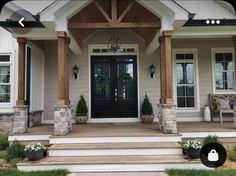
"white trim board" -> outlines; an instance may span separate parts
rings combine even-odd
[[[40,141],[49,140],[49,137],[52,135],[17,135],[15,136],[10,136],[8,137],[8,141],[12,142],[16,140],[19,141]]]
[[[209,135],[216,135],[221,138],[232,138],[236,137],[236,132],[180,132],[180,135],[181,133],[183,139],[186,138],[204,138]]]

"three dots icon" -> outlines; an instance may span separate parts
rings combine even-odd
[[[215,20],[211,19],[213,20],[207,19],[206,22],[206,24],[212,24],[212,25],[216,24],[220,24],[220,20]]]

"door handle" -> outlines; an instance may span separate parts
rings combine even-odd
[[[118,93],[117,95],[117,89],[115,89],[115,101],[117,101],[117,97]]]

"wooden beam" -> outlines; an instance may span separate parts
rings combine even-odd
[[[68,26],[69,29],[79,29],[94,28],[98,29],[113,28],[155,28],[159,29],[161,26],[160,22],[124,22],[120,23],[69,23]]]
[[[112,22],[112,20],[111,19],[102,7],[99,3],[98,1],[94,1],[94,3],[97,8],[100,12],[105,18],[108,22]]]
[[[18,46],[18,98],[16,102],[16,105],[25,105],[25,51],[26,39],[22,37],[18,37],[20,38],[17,38]]]
[[[166,31],[163,31],[163,35],[160,39],[161,50],[160,65],[161,71],[160,69],[161,75],[161,96],[160,103],[163,104],[172,104],[174,103],[173,98],[173,73],[172,64],[171,45],[171,41],[172,31],[168,31],[170,30]]]
[[[117,0],[111,0],[111,10],[112,20],[113,22],[117,21]]]
[[[65,32],[57,32],[58,42],[58,97],[57,104],[60,105],[69,105],[69,71],[68,67],[69,63],[69,46],[70,40]]]
[[[129,4],[122,13],[118,19],[118,22],[121,22],[126,15],[130,10],[134,4],[134,2],[133,2],[129,3]]]

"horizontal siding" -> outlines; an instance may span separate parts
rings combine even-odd
[[[199,91],[200,112],[178,112],[177,117],[179,121],[192,121],[194,120],[199,121],[203,120],[203,112],[204,108],[208,103],[208,94],[213,92],[212,87],[212,79],[211,48],[218,47],[232,47],[233,45],[230,40],[222,39],[213,40],[205,39],[173,39],[172,44],[173,48],[196,48],[198,55]],[[140,101],[140,107],[146,93],[148,95],[153,106],[155,118],[159,112],[156,105],[159,101],[160,97],[160,56],[159,49],[152,54],[146,54],[144,44],[138,38],[128,31],[122,30],[115,35],[120,36],[121,43],[139,44],[139,67]],[[103,44],[107,42],[110,36],[106,30],[100,30],[82,45],[82,54],[78,56],[75,56],[70,52],[70,64],[69,68],[70,82],[70,97],[71,103],[75,108],[81,94],[84,95],[86,102],[89,108],[89,75],[88,44]],[[45,94],[44,98],[45,110],[45,120],[53,120],[53,106],[56,102],[57,96],[57,46],[56,42],[46,42],[45,59]],[[154,79],[150,79],[148,75],[148,67],[153,63],[156,67],[156,74]],[[75,63],[79,68],[79,79],[74,80],[71,71]]]
[[[211,48],[220,47],[233,47],[233,42],[229,39],[178,39],[180,40],[176,39],[172,41],[172,47],[175,48],[193,48],[197,49],[198,57],[198,66],[199,88],[200,108],[200,112],[178,112],[177,115],[179,121],[187,121],[196,120],[198,121],[203,120],[203,113],[205,105],[209,105],[208,99],[208,95],[213,92],[212,71],[212,69]]]

